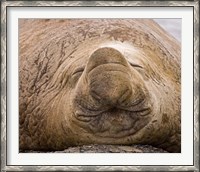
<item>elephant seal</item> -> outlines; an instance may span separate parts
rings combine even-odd
[[[21,150],[62,150],[68,147],[92,144],[128,145],[139,144],[149,145],[163,149],[169,152],[181,152],[181,120],[180,89],[181,79],[180,56],[180,43],[164,31],[160,26],[150,19],[66,19],[60,20],[52,19],[48,20],[40,19],[21,19],[19,22],[19,52],[20,56],[19,75],[19,144]]]

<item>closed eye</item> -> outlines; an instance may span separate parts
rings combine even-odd
[[[129,62],[131,66],[143,69],[143,67],[137,64],[136,64]]]
[[[149,81],[149,77],[150,78],[148,73],[143,66],[129,62],[132,67],[136,69],[136,71],[140,72],[139,73],[143,78],[143,79],[147,81],[148,79]]]
[[[75,69],[75,71],[71,74],[74,75],[80,73],[82,73],[84,71],[84,67],[82,67]]]

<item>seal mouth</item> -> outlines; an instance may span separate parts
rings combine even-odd
[[[140,130],[150,122],[152,111],[151,107],[145,107],[138,109],[134,110],[130,109],[132,110],[121,109],[113,107],[113,108],[108,109],[103,111],[98,110],[94,110],[91,114],[92,109],[83,111],[80,110],[75,112],[74,116],[79,123],[80,126],[91,133],[95,133],[96,136],[114,138],[119,138],[124,137],[135,134],[136,132]]]
[[[108,110],[100,111],[95,111],[95,109],[93,114],[84,113],[79,111],[76,111],[76,113],[74,113],[76,118],[81,120],[82,118],[84,122],[84,119],[89,118],[90,118],[90,120],[86,120],[88,121],[92,120],[94,118],[96,118],[105,114],[105,113],[108,114],[118,114],[120,112],[125,112],[127,114],[132,115],[130,116],[138,115],[142,117],[148,116],[151,112],[151,108],[147,107],[142,109],[137,110],[133,111],[135,110],[128,110],[124,109],[112,108]],[[91,110],[92,109],[88,110],[91,111]]]

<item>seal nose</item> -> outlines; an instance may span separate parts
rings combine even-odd
[[[130,82],[130,70],[128,64],[128,63],[121,53],[115,49],[105,47],[107,48],[101,48],[95,51],[91,56],[86,67],[86,70],[88,79],[88,83],[90,94],[93,98],[104,104],[115,106],[120,104],[131,95],[132,91],[131,85]]]

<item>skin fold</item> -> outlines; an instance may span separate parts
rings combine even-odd
[[[19,19],[19,26],[19,114],[20,123],[19,126],[19,144],[21,150],[63,150],[70,146],[75,146],[91,144],[129,145],[138,144],[150,145],[171,152],[181,152],[181,105],[180,94],[181,90],[180,47],[180,43],[175,39],[164,31],[160,26],[150,19],[66,19],[60,20],[52,19],[48,20],[42,19]]]

